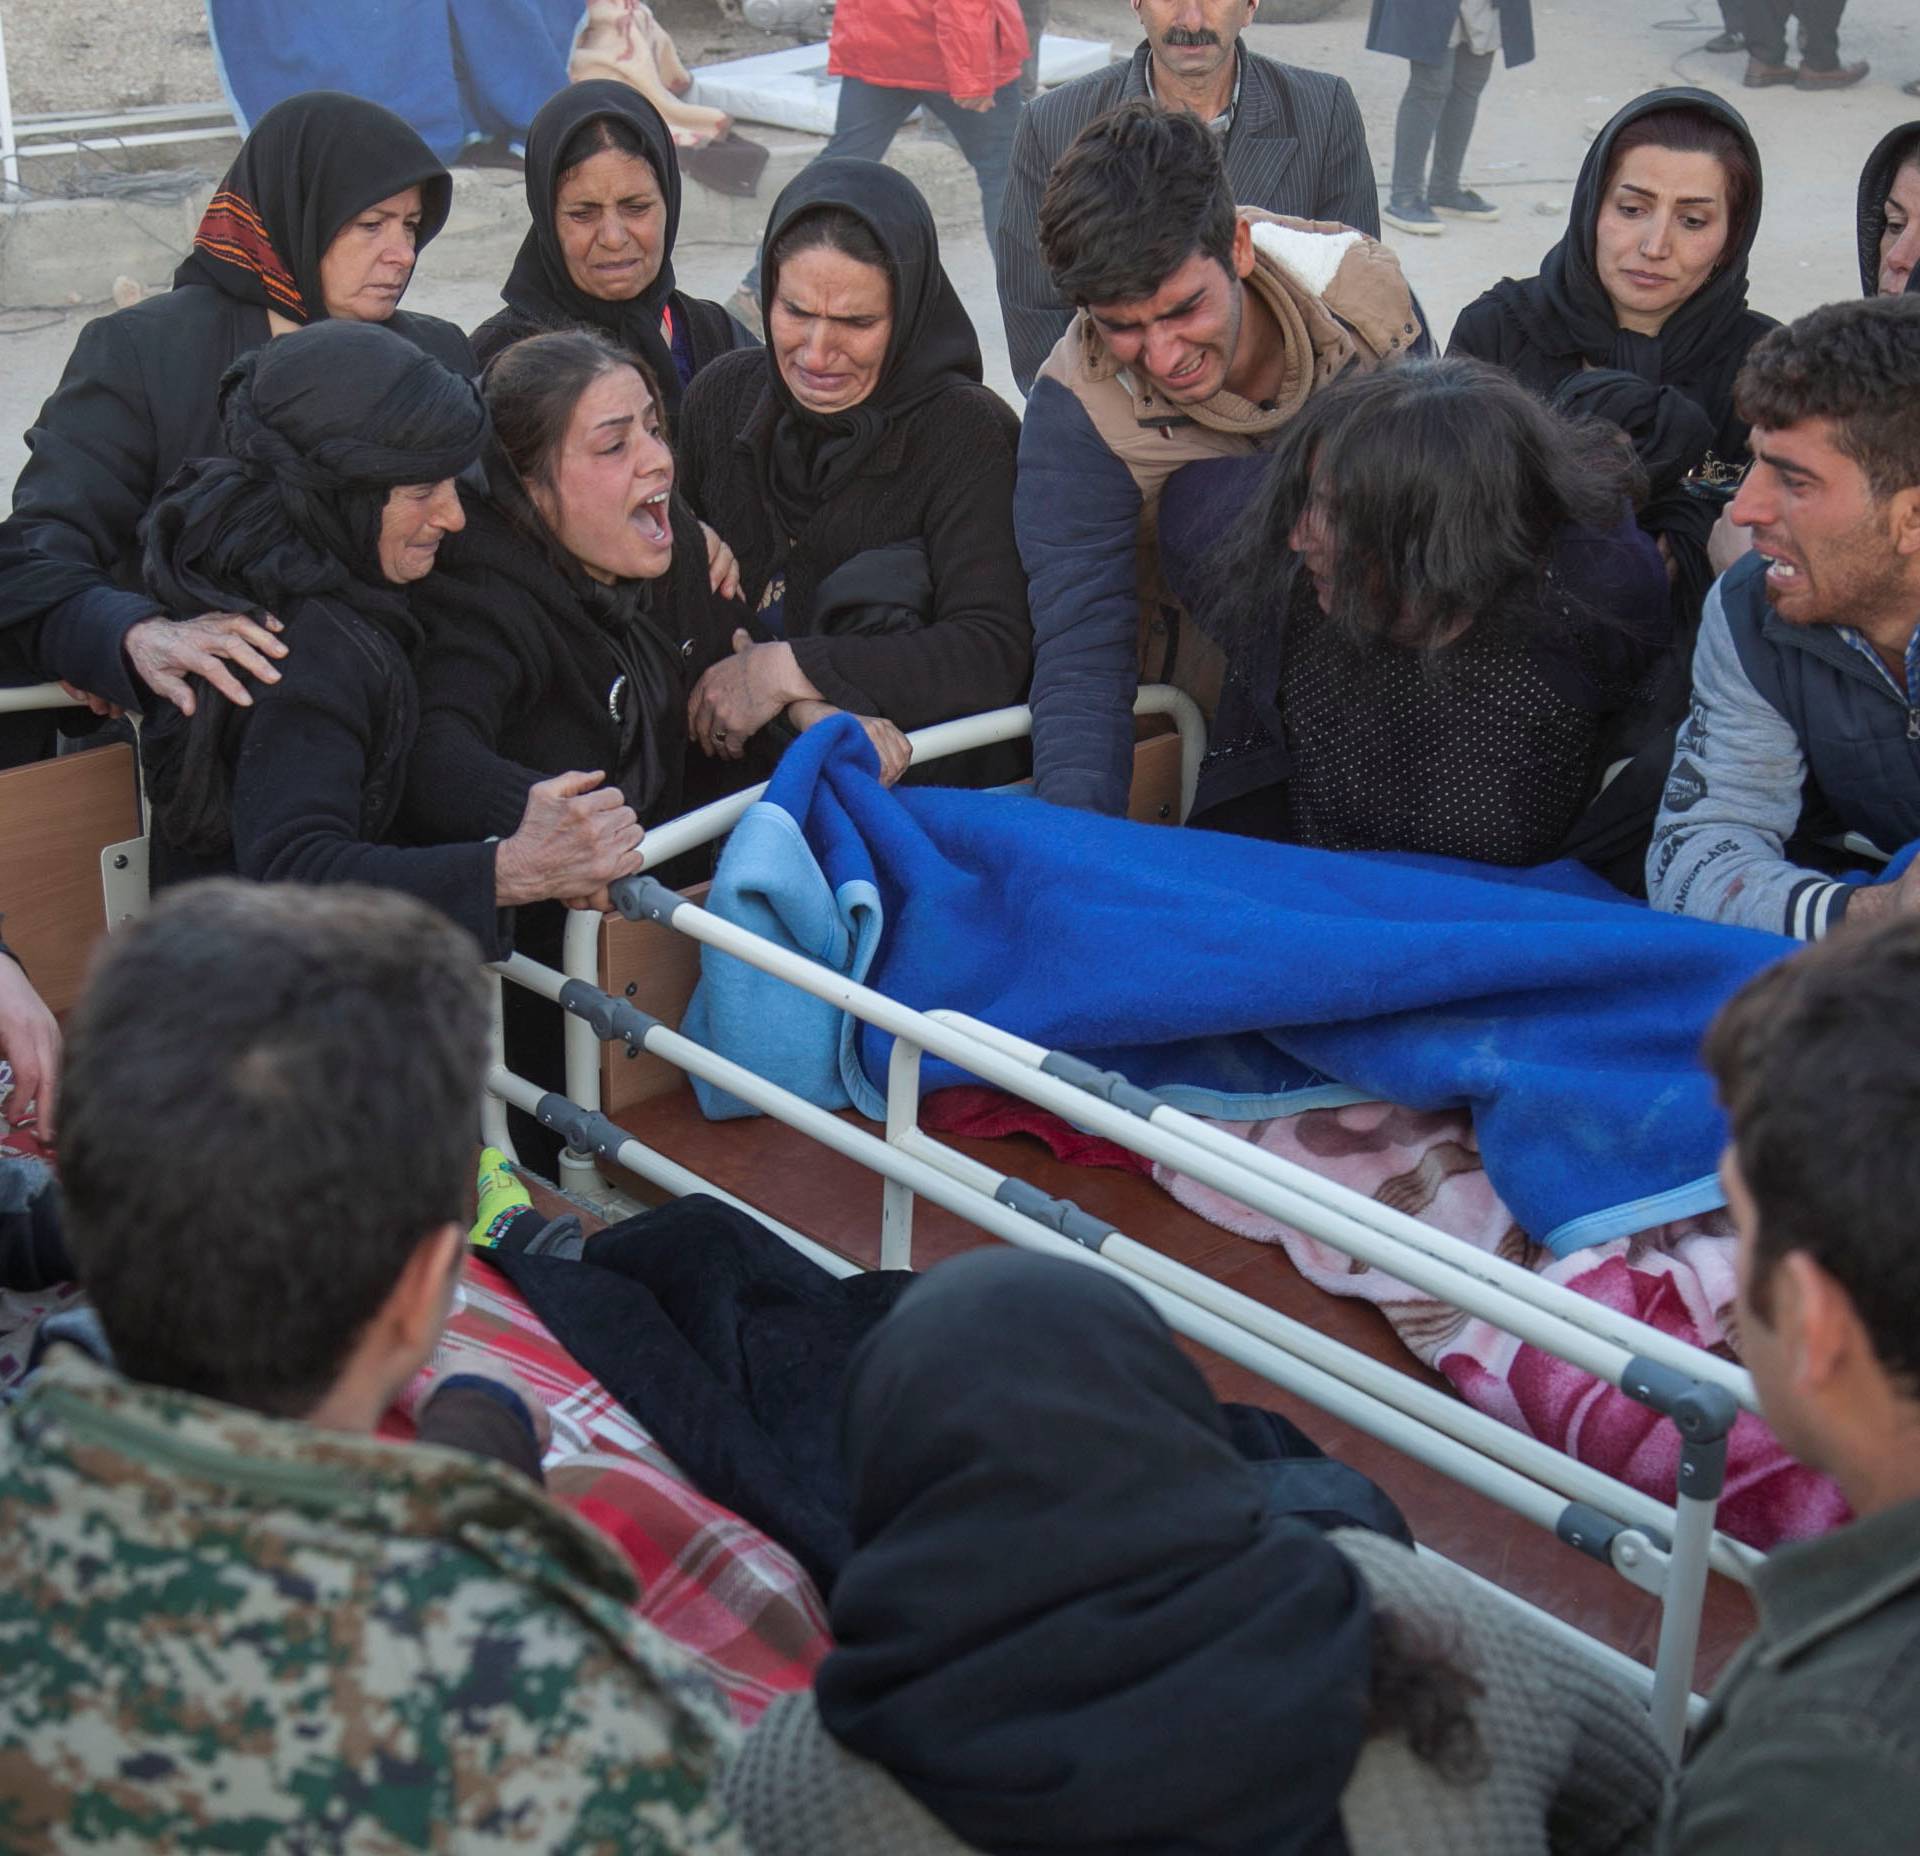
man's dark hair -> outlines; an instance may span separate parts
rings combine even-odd
[[[1846,1290],[1883,1369],[1920,1395],[1920,1243],[1915,1243],[1915,1209],[1920,1203],[1920,919],[1904,918],[1864,931],[1850,931],[1760,973],[1718,1013],[1707,1033],[1703,1052],[1730,1117],[1735,1156],[1757,1212],[1748,1297],[1763,1320],[1770,1316],[1770,1276],[1782,1257],[1803,1250]]]
[[[1920,482],[1920,297],[1905,295],[1831,304],[1771,332],[1752,349],[1736,381],[1735,404],[1740,417],[1751,425],[1774,431],[1817,417],[1833,421],[1836,447],[1862,467],[1874,496],[1882,501]]]
[[[469,1217],[488,1018],[478,948],[467,934],[419,901],[378,889],[204,882],[163,897],[148,918],[112,937],[72,1022],[63,1078],[60,1156],[75,1264],[120,1365],[131,1377],[277,1415],[302,1416],[323,1398],[419,1244],[437,1227]]]
[[[1089,124],[1054,164],[1038,216],[1038,242],[1057,292],[1079,305],[1130,302],[1150,297],[1197,251],[1231,270],[1235,227],[1235,206],[1217,137],[1191,113],[1139,97]]]
[[[1283,430],[1258,489],[1213,561],[1201,591],[1206,629],[1228,645],[1275,624],[1276,586],[1304,596],[1308,588],[1289,541],[1298,518],[1318,498],[1335,526],[1339,559],[1330,617],[1352,644],[1366,648],[1389,642],[1437,652],[1460,635],[1467,619],[1478,633],[1539,627],[1543,589],[1561,531],[1571,523],[1605,531],[1617,526],[1641,483],[1618,427],[1558,413],[1503,370],[1454,357],[1349,375],[1315,392]]]

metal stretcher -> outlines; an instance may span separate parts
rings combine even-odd
[[[915,1205],[924,1199],[996,1238],[1114,1273],[1138,1289],[1176,1331],[1542,1528],[1659,1600],[1660,1628],[1651,1670],[1571,1624],[1501,1591],[1643,1693],[1662,1744],[1677,1752],[1695,1708],[1692,1680],[1709,1572],[1747,1585],[1761,1554],[1715,1530],[1729,1433],[1741,1409],[1758,1410],[1747,1372],[1182,1113],[1112,1074],[949,1010],[917,1011],[727,922],[644,873],[613,886],[619,913],[737,958],[894,1035],[884,1131],[875,1133],[775,1085],[597,984],[601,917],[576,910],[567,925],[561,971],[516,954],[495,967],[500,979],[551,1001],[566,1014],[566,1087],[551,1092],[508,1068],[500,1011],[484,1115],[487,1139],[511,1153],[506,1107],[522,1109],[565,1138],[561,1186],[596,1197],[604,1160],[669,1193],[707,1192],[744,1208],[821,1266],[844,1277],[860,1266],[630,1133],[601,1110],[602,1046],[647,1053],[713,1084],[882,1178],[880,1266],[913,1266]],[[920,1064],[929,1053],[1088,1131],[1183,1173],[1609,1382],[1675,1426],[1682,1444],[1674,1501],[1658,1501],[1179,1261],[1083,1209],[958,1151],[920,1127]],[[643,849],[651,867],[722,836],[765,789],[756,788],[649,831]],[[913,736],[916,765],[1025,734],[1030,712],[1018,707],[942,725]],[[1191,806],[1205,729],[1182,694],[1158,686],[1141,691],[1137,710],[1172,720],[1182,746],[1181,815]]]
[[[1117,1076],[950,1010],[916,1011],[723,920],[644,873],[613,886],[620,914],[738,958],[894,1035],[884,1131],[877,1133],[817,1106],[692,1040],[597,982],[602,916],[571,911],[559,971],[515,953],[493,971],[566,1013],[565,1089],[552,1092],[508,1068],[499,991],[482,1121],[486,1140],[513,1155],[505,1110],[516,1106],[565,1138],[559,1184],[590,1201],[607,1197],[598,1162],[608,1161],[669,1194],[706,1192],[743,1208],[832,1274],[853,1275],[861,1266],[638,1138],[601,1111],[602,1047],[648,1053],[714,1084],[883,1180],[879,1266],[912,1267],[916,1205],[923,1199],[995,1238],[1115,1273],[1136,1288],[1177,1332],[1544,1530],[1659,1600],[1660,1624],[1652,1669],[1544,1609],[1460,1568],[1629,1681],[1645,1698],[1661,1742],[1676,1752],[1702,1700],[1691,1688],[1709,1572],[1747,1586],[1762,1554],[1715,1530],[1729,1432],[1740,1410],[1758,1410],[1747,1372],[1166,1105]],[[1076,1205],[958,1151],[920,1127],[920,1063],[929,1053],[1101,1137],[1178,1171],[1613,1384],[1675,1426],[1682,1444],[1673,1502],[1659,1501],[1467,1406],[1457,1398],[1177,1261]],[[765,789],[753,788],[648,831],[643,850],[652,867],[722,837]],[[1025,735],[1031,713],[1016,707],[940,725],[912,736],[916,765]],[[1180,739],[1179,816],[1191,808],[1205,728],[1189,699],[1168,687],[1142,689],[1136,711],[1170,720]],[[117,863],[140,839],[101,847],[110,926],[140,912]],[[65,706],[72,700],[54,685],[0,691],[0,713]]]

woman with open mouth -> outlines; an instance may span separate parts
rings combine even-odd
[[[187,463],[155,505],[145,533],[147,595],[178,624],[209,608],[279,622],[291,647],[276,678],[243,703],[197,678],[193,705],[154,704],[140,740],[152,810],[152,885],[230,873],[265,881],[369,883],[406,890],[443,909],[496,958],[506,951],[505,912],[525,903],[591,891],[636,868],[637,820],[616,794],[594,795],[591,781],[523,790],[511,818],[428,845],[402,842],[396,822],[420,709],[416,679],[423,627],[412,603],[465,518],[454,480],[479,457],[487,415],[474,383],[378,328],[332,318],[252,351],[225,375],[219,395],[226,455]]]
[[[672,411],[699,368],[733,348],[755,346],[752,336],[717,303],[691,297],[676,287],[672,258],[680,213],[682,183],[672,134],[650,102],[624,82],[594,80],[568,85],[543,106],[527,132],[526,191],[532,221],[501,293],[505,307],[472,331],[475,350],[483,364],[529,333],[576,327],[597,328],[644,362]]]
[[[905,730],[1021,701],[1030,672],[1031,624],[1011,513],[1018,421],[983,381],[979,340],[942,266],[929,206],[906,177],[875,162],[834,157],[808,166],[777,198],[765,236],[761,291],[768,347],[722,357],[690,389],[677,434],[687,501],[733,550],[751,620],[736,633],[733,653],[704,673],[690,696],[688,726],[697,747],[725,769],[837,708]],[[949,783],[1014,777],[1018,757],[998,755],[941,775]],[[870,726],[886,774],[898,774],[889,738]]]

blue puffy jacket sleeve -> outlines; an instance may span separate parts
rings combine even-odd
[[[1035,785],[1040,798],[1116,815],[1124,813],[1131,784],[1133,739],[1132,706],[1138,685],[1139,631],[1137,540],[1143,498],[1130,472],[1102,440],[1078,399],[1062,384],[1045,376],[1036,383],[1021,430],[1014,524],[1027,577],[1036,646],[1031,692]]]

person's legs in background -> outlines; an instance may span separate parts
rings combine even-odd
[[[851,77],[841,80],[834,132],[815,160],[842,157],[882,160],[898,130],[916,107],[933,100],[924,92],[872,85]],[[751,267],[727,307],[757,334],[762,332],[759,304],[761,253],[756,251]]]
[[[1748,0],[1718,0],[1723,23],[1723,31],[1701,48],[1708,53],[1728,53],[1743,49],[1747,42],[1747,29],[1746,12]]]
[[[1025,101],[1031,101],[1039,91],[1039,62],[1041,42],[1051,12],[1051,0],[1021,0],[1020,9],[1029,40],[1029,52],[1020,74],[1021,97]]]
[[[1020,83],[1017,78],[995,92],[992,109],[982,112],[966,110],[948,96],[928,96],[923,99],[930,113],[945,122],[976,175],[981,197],[983,220],[989,251],[997,250],[997,230],[1014,140],[1023,106]]]
[[[1839,27],[1847,0],[1807,0],[1793,9],[1799,20],[1801,67],[1797,81],[1799,88],[1842,88],[1858,82],[1868,74],[1870,66],[1864,61],[1842,66],[1839,53]]]
[[[1434,139],[1432,166],[1425,195],[1430,209],[1443,216],[1491,221],[1499,216],[1499,208],[1460,184],[1467,149],[1477,118],[1480,97],[1490,77],[1496,55],[1493,50],[1474,55],[1464,45],[1453,49],[1452,79]]]
[[[1398,110],[1389,204],[1381,216],[1402,231],[1426,235],[1438,233],[1443,228],[1427,202],[1427,161],[1452,90],[1456,51],[1451,48],[1440,62],[1410,61],[1409,81]]]
[[[1745,0],[1745,38],[1750,60],[1744,82],[1747,87],[1764,87],[1770,84],[1790,82],[1795,74],[1788,60],[1787,42],[1789,21],[1794,10],[1792,0]]]

